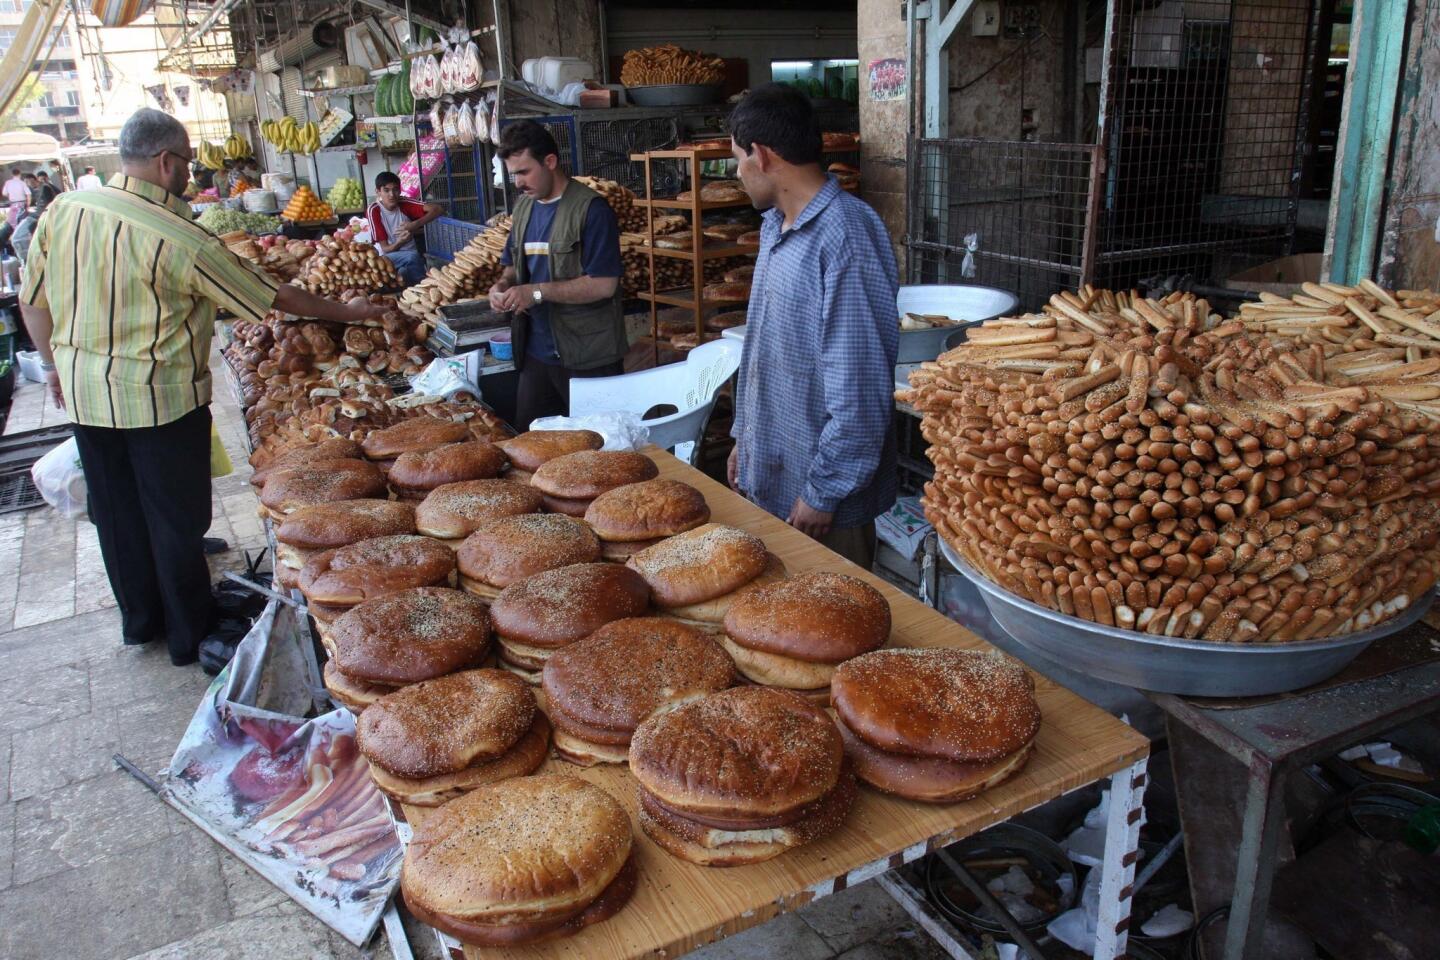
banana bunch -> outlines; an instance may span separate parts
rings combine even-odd
[[[226,152],[216,145],[202,139],[197,152],[197,158],[203,167],[212,171],[220,171],[224,169],[224,162],[226,158]]]
[[[253,156],[253,151],[250,143],[243,137],[238,134],[233,133],[224,144],[224,156],[231,160],[239,160]]]
[[[278,151],[305,154],[313,154],[320,146],[319,127],[313,122],[301,125],[291,117],[287,116],[281,120],[267,119],[261,125],[262,134]]]

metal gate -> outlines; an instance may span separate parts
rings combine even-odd
[[[1095,142],[1079,144],[965,139],[913,140],[908,216],[909,276],[913,282],[978,282],[1014,290],[1025,308],[1035,308],[1057,289],[1093,282],[1105,286],[1217,285],[1240,269],[1293,252],[1298,229],[1324,233],[1325,201],[1303,200],[1313,96],[1323,82],[1328,26],[1320,0],[1106,0],[1102,50],[1096,49],[1087,86],[1083,55],[1073,78],[1089,107],[1079,126]]]

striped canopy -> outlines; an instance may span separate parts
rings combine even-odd
[[[154,0],[91,0],[90,11],[107,26],[123,26],[129,24],[149,11],[154,4]]]

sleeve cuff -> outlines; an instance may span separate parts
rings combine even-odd
[[[817,511],[827,513],[834,513],[842,498],[822,494],[811,483],[807,483],[802,491],[801,497],[810,507]]]

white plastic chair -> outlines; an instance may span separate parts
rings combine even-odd
[[[676,457],[692,466],[698,454],[699,443],[713,408],[718,390],[739,368],[742,346],[739,341],[719,339],[701,345],[690,351],[685,361],[618,376],[594,378],[573,378],[570,382],[570,415],[574,417],[605,412],[628,412],[641,416],[656,405],[673,405],[679,412],[641,422],[649,431],[649,441],[664,449],[672,449]]]

